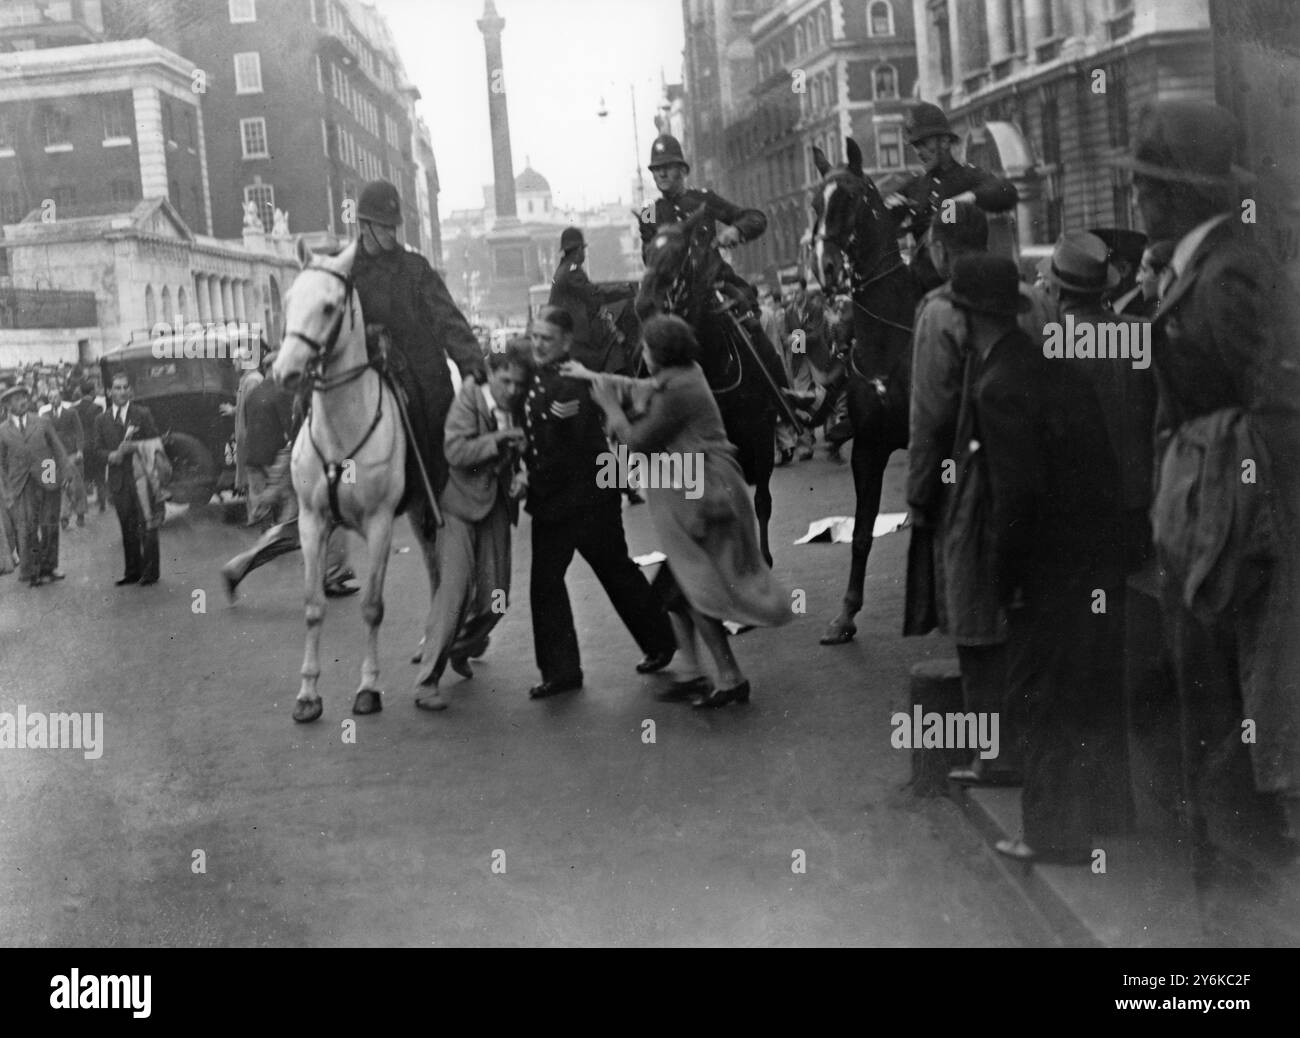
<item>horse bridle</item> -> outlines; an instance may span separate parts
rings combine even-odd
[[[295,330],[286,332],[286,338],[292,337],[308,346],[314,355],[307,368],[304,381],[310,392],[324,394],[359,379],[368,370],[378,371],[374,361],[370,360],[332,375],[324,374],[342,331],[344,307],[340,307],[332,318],[323,342]],[[342,473],[342,463],[328,461],[314,438],[310,412],[304,419],[309,441],[325,473],[331,514],[336,523],[343,522],[338,500],[338,489]],[[326,273],[342,282],[350,332],[355,329],[356,319],[353,295],[355,284],[351,274],[344,275],[329,267],[313,264],[305,269]],[[381,374],[381,385],[375,414],[367,430],[355,448],[344,455],[345,461],[354,458],[370,439],[382,419],[383,390]]]
[[[857,219],[852,222],[849,236],[842,241],[825,232],[825,212],[818,215],[817,223],[818,229],[812,241],[827,242],[835,246],[841,257],[841,264],[848,276],[848,295],[854,305],[873,320],[901,331],[912,332],[913,326],[899,323],[875,313],[859,301],[857,296],[876,283],[904,268],[905,264],[901,260],[882,271],[877,270],[887,257],[883,257],[871,270],[864,272],[858,270],[853,259],[858,232]],[[861,195],[854,195],[855,206],[865,202],[873,217],[879,219],[880,215],[864,191]]]

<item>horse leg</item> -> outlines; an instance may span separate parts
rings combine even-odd
[[[411,503],[408,515],[413,534],[422,554],[429,580],[430,592],[430,608],[421,640],[411,659],[412,664],[417,665],[434,662],[425,658],[425,650],[432,642],[432,634],[435,620],[432,603],[433,597],[439,582],[439,567],[437,555],[436,541],[430,541],[424,534],[424,516],[428,506],[422,497]]]
[[[770,550],[769,535],[769,525],[773,505],[770,482],[775,465],[771,453],[760,447],[754,451],[756,476],[754,505],[759,529],[759,540],[762,556],[770,568],[773,564],[773,558]],[[776,422],[772,420],[761,423],[756,433],[756,440],[758,444],[770,443],[775,435]]]
[[[854,480],[856,504],[849,576],[841,611],[829,624],[821,640],[822,645],[840,644],[851,640],[856,633],[854,618],[863,605],[866,566],[872,546],[874,524],[881,500],[884,474],[892,449],[877,428],[860,431],[854,438],[851,463]]]
[[[327,533],[325,521],[312,510],[301,510],[298,519],[299,533],[304,559],[305,615],[307,633],[303,663],[300,672],[302,679],[292,716],[295,721],[302,723],[314,721],[321,716],[324,707],[316,685],[320,672],[319,647],[325,608],[323,576]]]
[[[361,716],[382,711],[382,691],[379,686],[379,630],[384,614],[383,591],[392,538],[393,517],[385,510],[371,516],[366,528],[365,535],[369,557],[369,571],[362,606],[362,615],[367,628],[367,644],[362,666],[360,685],[355,697],[352,712]]]

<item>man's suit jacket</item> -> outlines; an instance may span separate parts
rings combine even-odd
[[[64,404],[56,415],[53,407],[43,414],[52,424],[67,453],[71,454],[84,451],[86,435],[79,414],[74,407]]]
[[[1077,367],[1044,357],[1040,346],[1019,328],[1001,337],[980,364],[972,385],[976,427],[972,439],[986,455],[997,579],[1002,602],[1009,603],[1017,586],[1029,597],[1078,593],[1077,587],[1106,588],[1123,580],[1123,556],[1119,533],[1120,475],[1102,409],[1092,383]],[[957,467],[963,473],[967,468],[965,456]],[[972,449],[962,444],[963,456]]]
[[[0,428],[0,476],[5,482],[10,499],[16,499],[23,491],[30,480],[48,491],[60,488],[67,473],[69,458],[52,425],[46,418],[29,412],[26,416],[25,430],[20,431],[14,426],[12,418],[6,418]],[[51,460],[55,463],[52,468],[46,464]]]
[[[153,438],[159,435],[151,415],[147,409],[133,402],[128,405],[124,426],[114,420],[114,406],[110,403],[107,411],[97,417],[95,443],[101,453],[106,456],[122,444],[127,426],[136,426],[132,439],[139,440]],[[124,496],[134,496],[134,478],[130,456],[125,456],[119,464],[109,464],[107,470],[108,486],[116,504]]]
[[[449,467],[449,478],[440,501],[444,511],[468,522],[477,522],[486,517],[499,499],[506,502],[512,524],[518,520],[518,502],[508,498],[511,480],[517,468],[518,452],[508,449],[504,457],[494,436],[499,426],[482,394],[488,389],[471,379],[466,379],[452,404],[445,427],[444,448]]]
[[[95,431],[98,416],[104,412],[91,396],[83,396],[75,406],[77,412],[81,420],[84,436],[84,450],[88,457],[93,457],[97,455],[96,436]]]

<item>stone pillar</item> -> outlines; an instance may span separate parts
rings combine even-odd
[[[214,276],[207,277],[207,284],[209,299],[209,306],[210,320],[215,323],[221,321],[221,309],[220,292],[218,279]]]
[[[489,113],[493,150],[496,222],[515,218],[517,213],[512,158],[509,133],[508,110],[501,44],[501,34],[507,22],[497,14],[493,0],[485,0],[484,16],[477,24],[484,38],[489,99]]]
[[[246,300],[245,293],[245,283],[243,279],[237,279],[232,286],[233,298],[236,320],[243,322],[247,320]]]
[[[1006,43],[1007,30],[1010,24],[1007,0],[986,0],[985,6],[989,63],[998,63],[1011,55]]]
[[[161,111],[161,100],[158,90],[152,87],[134,87],[133,92],[133,104],[136,122],[136,130],[142,191],[142,198],[166,197],[168,193],[168,184],[166,152]]]
[[[220,284],[220,289],[222,304],[222,320],[227,323],[235,319],[235,314],[231,292],[231,280],[228,278],[222,278]]]
[[[206,275],[194,274],[194,287],[195,305],[198,321],[205,324],[211,319]]]

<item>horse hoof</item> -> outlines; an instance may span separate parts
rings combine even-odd
[[[377,690],[365,689],[357,692],[352,708],[352,712],[357,715],[367,715],[382,711],[382,693]]]
[[[307,723],[317,720],[323,713],[323,701],[319,698],[312,700],[300,700],[296,701],[292,716],[294,721],[300,723]]]
[[[434,688],[423,692],[416,697],[415,701],[417,708],[429,711],[438,711],[445,710],[449,704],[449,699],[441,689]]]
[[[425,642],[423,638],[418,645],[410,661],[412,665],[418,665],[423,662],[423,653]]]
[[[856,633],[856,625],[851,622],[847,622],[842,624],[833,620],[828,626],[826,631],[820,640],[820,645],[835,645],[847,643],[852,640]]]

